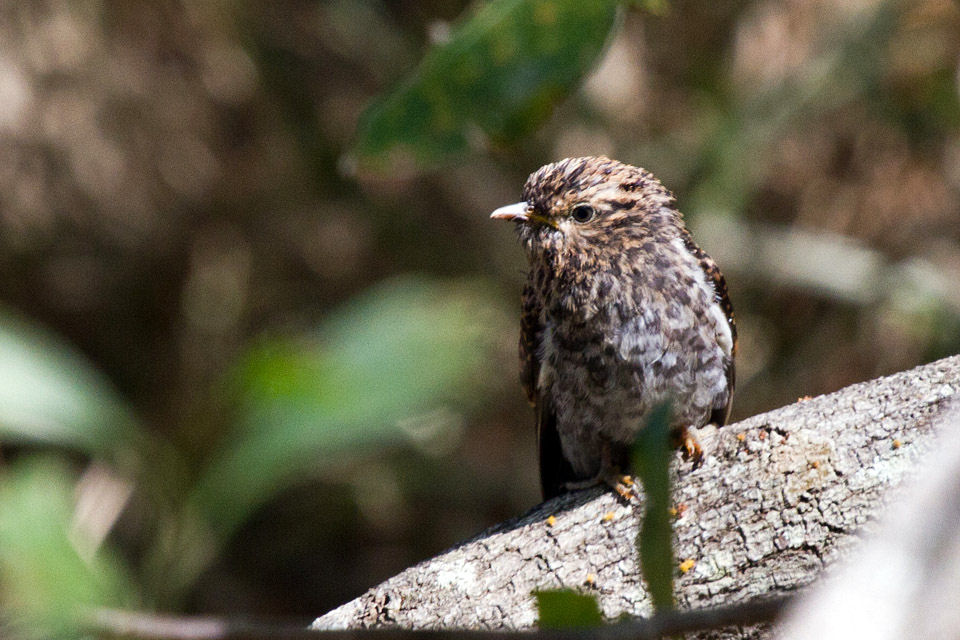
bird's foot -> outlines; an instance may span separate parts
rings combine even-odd
[[[697,468],[702,464],[704,455],[702,447],[694,435],[690,432],[688,428],[684,427],[675,434],[675,446],[682,448],[683,455],[683,459],[692,461],[693,468]]]
[[[639,497],[636,488],[636,482],[632,476],[627,474],[612,473],[604,476],[604,482],[610,487],[624,500],[628,502],[632,499]]]
[[[584,480],[567,482],[563,487],[568,491],[575,491],[599,485],[606,485],[614,490],[622,500],[628,501],[639,496],[636,489],[636,482],[631,475],[619,473],[619,469],[602,469],[595,477]]]

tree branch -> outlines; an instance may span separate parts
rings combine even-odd
[[[678,457],[674,464],[679,608],[690,609],[733,604],[797,589],[813,580],[823,568],[856,543],[855,533],[880,512],[887,490],[899,484],[935,446],[934,420],[945,400],[960,391],[960,355],[908,371],[853,386],[717,429],[708,427],[697,433],[706,455],[701,467],[693,469]],[[536,621],[532,590],[574,586],[596,594],[606,617],[651,615],[649,598],[640,579],[634,545],[642,504],[621,504],[612,493],[598,489],[561,496],[395,576],[313,622],[314,629],[356,629],[372,627],[502,629],[530,629]],[[731,630],[722,637],[767,637],[768,627],[754,626]]]
[[[957,489],[960,478],[960,402],[954,400],[939,418],[937,448],[923,463],[922,468],[895,497],[873,533],[848,558],[838,565],[831,579],[819,582],[790,612],[778,637],[791,640],[815,637],[821,640],[860,637],[882,640],[901,638],[956,638],[960,627],[960,546],[960,493]]]

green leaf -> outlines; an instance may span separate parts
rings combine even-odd
[[[534,591],[538,612],[538,625],[540,629],[552,629],[556,630],[597,627],[603,625],[603,617],[596,596],[580,593],[567,589]]]
[[[327,319],[310,335],[264,338],[246,354],[230,377],[229,385],[237,396],[236,426],[200,477],[183,510],[174,553],[159,553],[153,561],[172,597],[185,591],[215,556],[220,546],[257,507],[277,492],[328,464],[343,464],[344,459],[405,440],[409,423],[423,423],[442,409],[465,410],[482,401],[483,379],[493,377],[491,353],[499,331],[509,322],[487,289],[473,282],[447,282],[409,277],[389,280],[357,297]],[[172,567],[168,561],[172,554],[178,560]]]
[[[265,339],[248,353],[233,375],[240,410],[237,428],[201,479],[196,497],[216,530],[226,533],[245,518],[253,508],[288,483],[321,466],[372,448],[399,442],[408,437],[404,424],[447,407],[461,412],[481,401],[483,373],[492,378],[491,350],[502,327],[508,322],[492,295],[476,283],[404,278],[387,281],[353,300],[323,322],[314,335]]]
[[[437,163],[448,155],[465,151],[479,132],[498,144],[510,143],[531,132],[549,116],[556,103],[572,91],[598,58],[616,22],[618,0],[491,0],[452,33],[451,40],[430,50],[412,77],[365,112],[359,127],[359,137],[353,152],[362,167],[382,170],[401,158],[421,165]]]
[[[80,532],[71,529],[73,514],[73,476],[62,462],[44,458],[17,461],[0,475],[0,589],[4,632],[15,638],[79,638],[80,617],[89,606],[131,606],[136,604],[131,581],[123,566],[102,547],[93,557],[81,557],[74,544]]]
[[[630,4],[655,16],[664,16],[669,13],[670,7],[668,0],[631,0]]]
[[[81,355],[62,340],[38,327],[0,310],[0,387],[0,437],[19,441],[49,443],[75,448],[86,453],[106,453],[115,451],[118,443],[131,437],[134,424],[132,414],[107,380]]]
[[[670,403],[662,403],[652,411],[646,426],[642,430],[633,448],[632,461],[636,473],[644,488],[645,502],[645,513],[637,541],[641,572],[646,582],[656,612],[673,609],[673,582],[674,560],[672,544],[672,528],[669,511],[670,503],[670,487],[669,464],[672,457],[670,443]]]

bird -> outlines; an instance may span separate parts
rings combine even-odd
[[[490,218],[514,222],[530,268],[522,291],[519,351],[521,384],[536,414],[541,489],[544,499],[598,484],[607,484],[625,498],[636,495],[629,471],[629,451],[650,413],[664,402],[670,402],[672,439],[697,466],[703,452],[689,430],[711,423],[721,426],[728,420],[735,382],[736,324],[724,276],[714,261],[694,242],[672,195],[650,171],[601,156],[568,158],[543,166],[529,176],[522,190],[523,201],[495,209]]]

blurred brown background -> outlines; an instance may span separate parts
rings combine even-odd
[[[346,160],[363,107],[404,78],[471,3],[358,0],[251,2],[83,1],[5,2],[0,9],[0,300],[7,309],[66,338],[110,381],[148,431],[177,449],[186,467],[201,466],[230,430],[231,396],[224,392],[223,375],[262,337],[306,334],[378,282],[409,275],[476,290],[484,352],[469,374],[471,403],[448,402],[400,425],[399,437],[352,446],[276,488],[236,529],[174,606],[184,611],[316,616],[398,571],[538,502],[532,417],[516,384],[517,309],[524,262],[510,227],[487,221],[492,208],[517,200],[526,174],[563,156],[603,153],[648,168],[675,192],[700,244],[717,259],[727,276],[742,335],[734,420],[960,351],[960,12],[949,0],[672,2],[660,11],[628,10],[596,69],[535,134],[509,146],[478,140],[474,151],[440,167],[354,174]],[[141,566],[151,517],[137,486],[105,542],[130,566]],[[46,447],[28,438],[0,445],[4,466]],[[97,456],[53,447],[79,475]],[[351,326],[381,322],[375,295]],[[131,570],[142,595],[156,589],[139,569]]]

